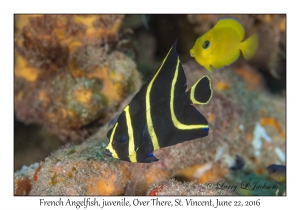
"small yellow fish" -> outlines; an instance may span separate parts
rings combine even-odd
[[[235,19],[229,18],[225,18],[218,21],[216,25],[213,28],[197,39],[193,47],[190,51],[190,55],[195,58],[198,63],[203,66],[210,71],[226,66],[234,62],[238,59],[240,55],[240,51],[242,51],[244,57],[248,60],[253,56],[256,51],[258,44],[258,38],[257,34],[254,34],[246,40],[242,42],[244,38],[245,32],[243,27],[240,22]]]

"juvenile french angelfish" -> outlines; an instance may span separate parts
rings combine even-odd
[[[244,41],[245,32],[243,27],[240,22],[235,19],[231,18],[225,18],[219,20],[215,26],[197,39],[193,47],[190,51],[190,55],[195,58],[198,63],[206,68],[207,70],[211,71],[214,69],[218,69],[227,66],[236,61],[240,57],[240,50],[246,60],[250,59],[255,53],[257,49],[258,43],[258,35],[254,34]]]
[[[186,141],[201,137],[207,136],[209,128],[207,120],[192,104],[207,104],[212,95],[211,83],[209,78],[205,76],[200,79],[186,92],[187,87],[185,74],[176,51],[177,40],[170,50],[155,74],[145,83],[120,115],[117,121],[107,135],[109,143],[105,151],[107,156],[130,162],[140,162],[147,163],[159,160],[151,153],[160,148],[174,145]]]

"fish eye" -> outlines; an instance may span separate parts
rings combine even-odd
[[[124,136],[122,137],[118,140],[120,144],[121,143],[126,143],[128,139],[128,138]]]
[[[203,46],[202,44],[203,49],[208,49],[210,46],[210,41],[206,40],[203,44]]]

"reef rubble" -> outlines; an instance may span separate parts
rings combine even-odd
[[[197,139],[154,151],[154,155],[161,160],[150,164],[134,163],[125,162],[106,157],[103,151],[108,142],[106,135],[114,120],[104,125],[94,134],[80,144],[68,144],[54,152],[42,162],[35,167],[29,167],[21,172],[15,172],[15,194],[40,195],[161,195],[224,195],[243,194],[239,192],[233,193],[229,191],[198,193],[194,190],[203,188],[202,184],[212,181],[224,180],[233,175],[230,168],[234,166],[236,154],[242,158],[245,163],[243,169],[255,174],[265,174],[267,166],[274,163],[285,164],[286,139],[285,135],[286,105],[285,96],[273,95],[267,91],[259,73],[247,65],[234,65],[212,73],[206,71],[194,61],[191,60],[183,64],[189,86],[204,75],[208,75],[212,80],[213,96],[209,104],[197,107],[208,120],[210,128],[209,134],[206,138]],[[119,107],[119,112],[125,107],[133,96],[132,93]],[[182,190],[177,191],[172,182]],[[274,189],[269,195],[276,195]],[[152,190],[160,188],[157,192]],[[184,184],[179,182],[190,182]]]

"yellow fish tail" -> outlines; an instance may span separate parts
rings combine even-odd
[[[257,49],[258,45],[258,36],[257,34],[253,34],[253,35],[243,42],[242,41],[241,48],[242,53],[246,60],[249,60],[255,53]]]

